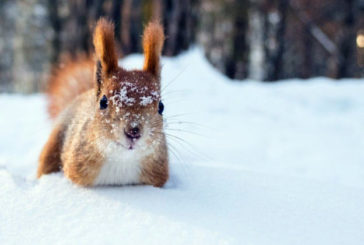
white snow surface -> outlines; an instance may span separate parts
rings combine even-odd
[[[47,117],[45,95],[0,95],[0,244],[281,244],[363,244],[364,238],[364,80],[349,80],[335,81],[324,78],[306,80],[290,80],[272,84],[249,81],[230,81],[211,67],[204,59],[201,50],[196,48],[176,58],[162,58],[163,98],[171,160],[171,177],[165,188],[138,186],[84,188],[73,184],[60,173],[52,174],[37,180],[35,176],[38,155],[50,132],[51,124]],[[141,55],[131,55],[120,62],[129,68],[142,68],[143,59]]]

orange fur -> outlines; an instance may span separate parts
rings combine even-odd
[[[144,160],[141,178],[142,183],[152,185],[158,187],[162,187],[168,179],[169,178],[168,159],[168,154],[166,144],[166,140],[164,136],[162,140],[163,142],[163,147],[159,148],[160,153],[152,156]]]
[[[94,34],[94,41],[96,56],[101,66],[94,68],[94,63],[90,58],[79,59],[75,62],[68,62],[63,68],[56,71],[51,78],[48,92],[50,98],[49,111],[52,117],[58,116],[53,130],[40,156],[37,174],[38,178],[45,174],[57,171],[62,168],[66,177],[75,183],[84,186],[96,185],[103,168],[109,164],[114,164],[111,169],[118,168],[119,164],[127,164],[130,169],[121,175],[126,178],[133,176],[127,183],[149,184],[160,187],[164,185],[168,178],[168,154],[166,141],[163,129],[163,118],[158,113],[158,105],[160,98],[160,55],[164,38],[162,27],[158,24],[153,23],[148,25],[145,31],[143,40],[145,53],[145,62],[143,70],[127,71],[117,66],[117,55],[115,50],[113,24],[101,18],[97,24]],[[137,124],[143,137],[136,141],[128,139],[125,131]],[[121,91],[126,92],[129,99],[133,99],[134,103],[130,105],[121,99]],[[108,108],[100,109],[100,100],[104,97],[108,98]],[[124,144],[134,144],[138,144],[133,152],[127,151],[134,148],[125,148]],[[150,103],[142,104],[142,98],[153,98]],[[109,174],[113,175],[115,170],[105,175],[108,180]],[[129,156],[124,159],[120,152]],[[135,164],[141,169],[134,171]],[[116,180],[124,183],[122,178]],[[138,175],[130,175],[130,171]],[[97,93],[93,92],[96,86]],[[110,144],[115,148],[109,148]]]
[[[98,22],[94,33],[93,40],[94,45],[97,59],[101,61],[103,71],[104,71],[105,75],[108,75],[118,67],[118,59],[116,53],[115,43],[114,36],[114,25],[110,22],[103,18],[101,18]]]
[[[53,172],[57,172],[61,169],[60,154],[61,156],[62,147],[63,135],[63,130],[59,124],[57,127],[55,127],[50,136],[46,144],[41,153],[39,161],[40,164],[38,168],[37,175],[38,179],[42,174],[48,174]]]
[[[160,76],[160,57],[164,41],[164,35],[162,26],[157,22],[150,22],[147,26],[144,32],[143,37],[143,46],[145,58],[144,63],[144,70],[149,72],[156,76]]]
[[[94,79],[94,61],[88,57],[80,56],[75,60],[65,59],[61,67],[54,69],[48,81],[48,86],[47,93],[49,101],[48,106],[48,112],[51,118],[56,118],[61,111],[80,94],[94,87],[95,84]]]

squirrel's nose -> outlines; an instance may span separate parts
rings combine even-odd
[[[139,127],[130,127],[132,128],[125,129],[124,132],[127,138],[132,139],[137,139],[141,137],[140,132],[140,131]]]

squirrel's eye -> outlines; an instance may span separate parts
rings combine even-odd
[[[159,103],[158,108],[158,112],[161,116],[164,110],[164,105],[160,100]]]
[[[100,101],[100,108],[101,110],[106,109],[108,105],[108,101],[106,96],[104,95]]]

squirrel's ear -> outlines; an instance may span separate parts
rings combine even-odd
[[[164,35],[162,26],[157,22],[150,22],[147,26],[144,31],[143,38],[143,46],[145,58],[144,63],[144,70],[149,72],[156,76],[160,76],[160,57],[164,41]]]
[[[106,76],[108,75],[118,67],[118,62],[115,45],[114,34],[114,27],[113,23],[101,17],[97,23],[94,33],[93,37],[93,41],[95,48],[96,55],[98,62],[100,62],[102,70]],[[99,66],[99,64],[96,65]]]

